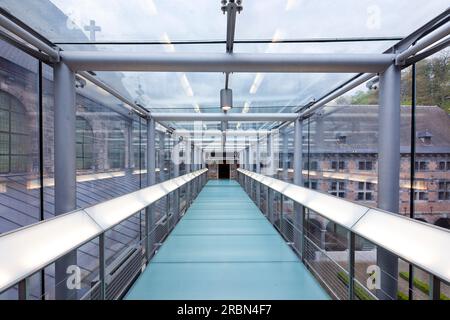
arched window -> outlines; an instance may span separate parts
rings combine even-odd
[[[77,116],[76,121],[76,161],[77,169],[81,170],[85,170],[92,169],[93,163],[93,146],[94,140],[93,131],[87,120],[85,118]]]
[[[125,168],[125,143],[124,134],[119,129],[115,129],[108,134],[108,157],[109,167],[112,169],[121,168]]]
[[[26,172],[27,168],[29,153],[29,135],[25,108],[18,99],[9,94],[4,92],[0,92],[0,173],[19,173]]]

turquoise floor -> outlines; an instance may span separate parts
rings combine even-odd
[[[230,180],[216,180],[208,182],[182,219],[126,295],[126,299],[330,299],[325,292],[251,200],[237,182]]]

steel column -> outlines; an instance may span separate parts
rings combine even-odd
[[[260,174],[261,173],[261,169],[260,150],[260,146],[259,135],[257,135],[256,148],[256,173]],[[256,196],[255,194],[256,202],[259,209],[260,207],[260,197],[261,193],[260,190],[261,184],[258,182],[254,182],[256,183],[255,190]]]
[[[156,181],[155,172],[156,161],[155,146],[155,120],[152,118],[147,118],[147,164],[146,162],[147,170],[147,180],[148,186],[154,185]],[[145,214],[145,238],[146,236],[145,246],[146,258],[150,259],[154,243],[154,235],[152,232],[154,225],[154,204],[146,207]]]
[[[166,181],[165,180],[167,179],[167,175],[165,170],[165,132],[160,132],[159,135],[159,166],[160,172],[159,170],[160,182]]]
[[[129,125],[127,128],[128,133],[127,137],[128,143],[128,155],[127,153],[128,160],[127,165],[129,173],[132,174],[133,170],[132,171],[133,163],[133,122],[132,119],[129,123]],[[140,122],[140,117],[139,120]]]
[[[249,171],[250,171],[250,145],[248,145],[248,146],[245,150],[245,155],[246,153],[245,159],[246,163],[245,164],[245,169]],[[245,180],[244,178],[245,184],[245,189],[249,195],[250,192],[249,191],[249,177],[245,176]],[[248,144],[248,138],[246,138],[246,144]]]
[[[173,164],[173,174],[172,178],[175,178],[179,176],[179,164],[180,160],[179,156],[180,152],[180,144],[179,140],[175,140],[175,136],[174,138],[174,143],[172,151],[172,155],[171,159]],[[177,188],[174,192],[174,214],[177,214],[179,219],[180,215],[180,188]]]
[[[302,131],[303,121],[302,119],[297,119],[294,124],[294,148],[293,169],[294,173],[293,178],[293,183],[299,186],[303,186],[303,177],[302,173],[303,165],[302,149],[303,139]],[[304,209],[302,205],[294,201],[295,225],[297,229],[297,235],[294,239],[294,244],[301,254],[302,258],[304,251],[304,241],[305,235],[304,228],[305,230],[304,221]]]
[[[284,128],[282,133],[283,137],[283,158],[282,162],[283,170],[283,180],[287,182],[289,181],[289,175],[288,171],[289,167],[288,165],[289,155],[288,141],[289,143],[288,136],[288,128]]]
[[[378,130],[379,134],[378,149],[378,207],[388,211],[398,213],[399,204],[400,154],[400,83],[401,75],[400,70],[396,65],[391,65],[386,71],[380,74],[379,109],[379,126]],[[377,261],[378,265],[381,269],[381,289],[377,291],[377,296],[381,299],[397,299],[398,258],[395,255],[381,248],[377,248]]]
[[[273,169],[272,171],[273,165],[272,156],[273,152],[272,147],[272,134],[268,134],[267,137],[267,156],[266,165],[267,163],[266,170],[266,174],[271,177],[273,176]]]
[[[54,187],[55,199],[55,215],[63,214],[76,209],[76,126],[75,89],[75,75],[66,64],[60,63],[56,63],[53,68],[54,72],[54,175],[55,183]],[[69,288],[66,280],[68,276],[68,267],[77,265],[77,258],[76,249],[74,251],[62,257],[55,262],[55,295],[56,299],[68,300],[76,298],[76,289]]]

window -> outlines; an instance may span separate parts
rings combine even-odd
[[[309,163],[307,162],[304,163],[304,170],[308,170],[308,163],[309,165],[309,169],[312,170],[318,170],[319,166],[318,165],[318,161],[310,161]]]
[[[110,169],[124,168],[125,164],[125,141],[123,133],[119,129],[115,129],[108,134],[108,161]]]
[[[336,170],[344,170],[345,168],[345,161],[341,160],[337,161],[332,160],[334,161],[331,161],[331,169]]]
[[[438,200],[450,200],[450,181],[439,181],[438,186]]]
[[[415,171],[424,171],[428,170],[428,161],[416,161],[415,164]]]
[[[440,171],[450,171],[450,161],[440,161],[438,167]]]
[[[19,100],[9,94],[4,92],[0,92],[0,173],[22,173],[27,171],[27,161],[29,150],[29,138],[26,115],[26,110]]]
[[[366,161],[359,161],[358,164],[358,169],[360,170],[364,170],[369,171],[373,170],[373,161],[368,160]]]
[[[315,190],[317,190],[318,184],[318,182],[314,180],[309,180],[311,181],[305,181],[304,183],[304,187],[309,188]]]
[[[343,181],[331,181],[330,184],[330,188],[329,193],[334,196],[339,196],[337,197],[345,198],[345,182]]]
[[[93,131],[87,120],[85,118],[77,116],[76,121],[76,161],[77,169],[81,170],[85,170],[92,169],[93,163],[93,144],[94,140]]]
[[[424,201],[428,200],[428,193],[424,191],[415,191],[414,194],[414,200],[420,200]]]
[[[358,187],[357,200],[360,201],[370,201],[374,200],[373,194],[372,190],[373,192],[374,186],[373,188],[373,183],[369,182],[358,182]]]

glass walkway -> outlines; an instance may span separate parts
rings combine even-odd
[[[236,181],[228,180],[216,180],[208,182],[142,274],[128,292],[126,299],[329,299],[328,295],[305,267],[271,224],[264,216]]]

